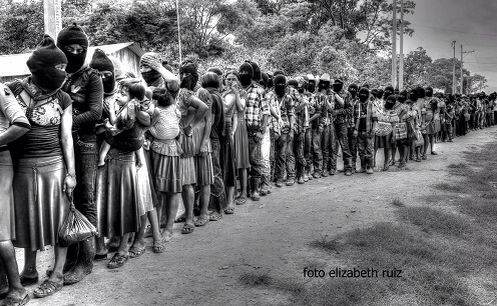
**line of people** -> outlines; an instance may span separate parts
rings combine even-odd
[[[94,260],[106,260],[112,247],[114,253],[107,263],[109,269],[118,268],[145,252],[145,238],[152,236],[152,252],[161,253],[173,236],[175,222],[182,222],[181,233],[188,234],[210,222],[235,213],[236,206],[269,195],[275,187],[290,186],[337,174],[337,158],[343,158],[345,176],[350,176],[357,172],[371,174],[378,168],[388,171],[394,165],[402,169],[411,161],[419,162],[434,154],[435,141],[452,141],[454,136],[464,135],[468,129],[494,125],[497,119],[496,94],[466,97],[434,94],[432,88],[416,87],[408,91],[399,92],[389,85],[384,90],[351,84],[345,89],[343,79],[332,80],[329,74],[288,77],[283,71],[263,72],[256,63],[247,60],[237,69],[211,68],[200,76],[195,60],[188,59],[180,64],[178,76],[160,54],[149,52],[140,58],[140,77],[128,72],[119,63],[97,48],[89,64],[85,64],[88,45],[87,36],[79,26],[71,25],[60,32],[56,42],[47,35],[27,62],[31,76],[0,86],[0,166],[0,244],[4,305],[24,305],[30,298],[23,286],[38,284],[37,251],[53,245],[55,262],[44,280],[32,293],[37,299],[52,295],[64,286],[77,283],[92,271]],[[98,230],[100,236],[65,247],[58,243],[58,230],[66,215],[72,198],[76,207]],[[19,274],[13,246],[25,249],[24,269]],[[384,165],[376,165],[375,157],[379,148],[384,148]],[[185,213],[176,218],[181,202]]]

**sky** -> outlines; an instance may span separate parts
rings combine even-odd
[[[443,58],[450,58],[454,55],[451,45],[452,40],[457,40],[456,51],[456,57],[460,58],[460,45],[462,44],[465,51],[475,50],[475,52],[464,56],[464,67],[475,73],[486,76],[488,80],[488,87],[485,91],[497,91],[497,0],[415,0],[416,7],[414,15],[406,15],[405,19],[410,21],[415,31],[412,37],[404,37],[404,50],[405,54],[421,46],[426,49],[432,59]]]

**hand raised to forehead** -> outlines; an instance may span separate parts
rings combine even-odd
[[[149,57],[144,59],[143,58],[143,63],[150,67],[150,68],[155,70],[158,71],[163,68],[164,68],[162,65],[162,61],[158,58],[153,57]]]

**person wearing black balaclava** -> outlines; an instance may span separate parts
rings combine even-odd
[[[210,221],[216,221],[221,219],[224,211],[228,206],[227,189],[235,187],[235,178],[234,161],[231,148],[232,146],[231,138],[225,134],[226,124],[224,117],[224,107],[222,98],[219,91],[220,85],[219,75],[214,72],[210,71],[201,76],[201,85],[208,93],[212,102],[211,109],[212,125],[210,139],[212,151],[212,161],[214,177],[214,181],[211,187],[211,193],[210,197],[209,208],[212,212],[209,217]],[[225,165],[229,165],[230,170],[225,172],[223,169]],[[232,163],[224,163],[224,158],[229,158]],[[229,199],[231,201],[235,193],[231,192]]]
[[[349,147],[352,157],[352,171],[355,172],[356,170],[356,166],[358,151],[357,136],[354,132],[356,124],[359,119],[359,110],[358,105],[359,101],[358,92],[359,90],[358,85],[353,83],[349,85],[348,90],[350,94],[351,98],[351,102],[353,111],[351,115],[349,115],[348,122],[349,120],[348,133],[348,137]]]
[[[98,148],[96,133],[96,125],[101,118],[103,109],[103,88],[102,79],[98,71],[85,65],[85,61],[88,47],[88,39],[82,28],[75,24],[60,30],[57,40],[57,45],[66,55],[68,62],[66,69],[68,77],[62,89],[73,99],[73,127],[77,177],[81,182],[75,190],[74,202],[75,206],[95,227],[97,223],[97,211],[95,199],[97,170]],[[68,258],[65,269],[64,284],[76,284],[92,271],[95,252],[95,242],[92,238],[69,247]]]
[[[54,245],[55,261],[52,271],[39,287],[32,292],[36,298],[42,298],[53,294],[62,288],[64,282],[63,269],[66,259],[67,247],[60,245],[57,239],[58,232],[69,209],[69,199],[72,195],[77,180],[81,180],[76,174],[72,131],[72,113],[71,98],[61,88],[66,76],[65,68],[67,60],[63,52],[55,46],[53,39],[46,34],[41,44],[32,54],[26,63],[32,75],[24,80],[16,80],[8,85],[20,105],[25,107],[25,114],[31,126],[31,130],[9,145],[15,167],[14,170],[13,191],[15,207],[15,235],[14,246],[25,249],[24,269],[21,275],[21,283],[25,285],[37,284],[39,277],[36,265],[37,250],[44,250],[47,245]]]
[[[314,153],[313,156],[313,168],[314,172],[312,174],[315,179],[321,178],[323,175],[327,176],[325,169],[327,172],[327,165],[323,162],[329,160],[329,154],[334,150],[330,149],[330,140],[331,134],[329,130],[329,112],[331,108],[332,102],[328,96],[328,92],[330,84],[330,79],[329,74],[325,73],[320,76],[317,86],[317,92],[315,96],[315,101],[313,109],[311,112],[313,114],[310,119],[312,132],[312,145]]]
[[[293,152],[293,138],[294,106],[294,102],[292,98],[288,93],[286,77],[282,75],[276,75],[273,80],[273,91],[269,92],[267,97],[270,104],[274,105],[278,105],[280,116],[280,121],[281,125],[279,128],[280,132],[279,136],[276,140],[275,147],[275,155],[276,159],[275,172],[276,187],[283,187],[285,176],[287,180],[286,183],[292,182],[292,186],[295,180],[295,160]]]
[[[254,81],[254,70],[251,64],[244,62],[239,69],[239,78],[242,88],[245,92],[244,99],[246,100],[245,117],[249,141],[249,151],[251,168],[250,171],[250,186],[251,184],[250,198],[254,201],[260,201],[260,188],[262,176],[265,170],[262,158],[262,141],[266,132],[269,114],[269,109],[264,90]]]
[[[342,156],[343,158],[345,175],[350,176],[355,165],[352,165],[352,157],[349,146],[348,139],[348,132],[347,117],[353,113],[353,109],[351,101],[352,98],[350,94],[343,89],[343,81],[339,79],[336,79],[333,85],[332,97],[333,95],[336,102],[335,102],[333,114],[334,116],[334,124],[336,136],[339,143],[342,149]]]
[[[304,97],[307,101],[306,106],[306,117],[307,115],[304,142],[305,142],[304,149],[304,154],[306,161],[304,176],[304,182],[306,182],[313,179],[312,172],[313,163],[312,156],[313,151],[312,138],[312,124],[311,119],[315,113],[315,96],[316,80],[315,76],[311,74],[307,74],[306,78],[307,82],[306,87],[304,91]]]
[[[141,58],[139,63],[140,73],[147,85],[152,91],[156,88],[168,88],[172,92],[177,92],[178,85],[178,81],[176,76],[171,72],[171,67],[163,60],[161,55],[157,53],[153,52],[148,52],[143,54]]]
[[[299,184],[303,184],[308,181],[307,168],[307,162],[306,149],[309,150],[311,143],[311,136],[308,132],[309,128],[308,103],[309,103],[307,88],[308,88],[308,78],[300,76],[296,80],[295,91],[294,89],[295,96],[294,100],[295,104],[294,145],[294,149],[297,183]],[[309,138],[305,139],[307,135]]]
[[[198,81],[198,70],[196,61],[192,59],[185,59],[180,66],[180,88],[177,98],[177,107],[181,114],[180,123],[181,132],[180,137],[180,143],[183,152],[180,161],[183,170],[182,179],[182,197],[185,208],[184,223],[182,230],[182,234],[189,234],[193,232],[196,226],[204,226],[210,221],[207,212],[208,200],[210,196],[210,185],[213,180],[210,140],[209,136],[211,128],[210,124],[211,115],[209,111],[209,106],[202,100],[196,96],[194,91]],[[198,219],[194,220],[194,213],[195,193],[194,184],[200,189],[201,214]]]
[[[323,121],[323,130],[321,143],[323,158],[323,164],[321,174],[321,176],[326,177],[329,175],[334,175],[336,172],[336,160],[337,152],[336,141],[333,122],[334,118],[333,111],[335,100],[334,96],[330,94],[331,79],[328,73],[322,75],[318,84],[318,96],[321,100],[320,104],[322,104],[325,108],[322,119]]]
[[[394,87],[390,85],[384,88],[384,90],[375,92],[378,98],[374,103],[375,108],[381,113],[385,111],[385,104],[388,97],[394,94]],[[381,136],[375,136],[374,143],[374,147],[373,160],[374,168],[376,165],[376,159],[377,153],[380,148],[384,148],[384,152],[390,151],[390,141],[386,141],[386,138]]]
[[[368,174],[373,174],[373,169],[374,133],[378,118],[377,119],[377,114],[373,107],[373,103],[369,99],[369,90],[363,87],[359,92],[357,106],[359,115],[354,127],[354,131],[358,140],[358,148],[361,164],[361,172],[365,172]]]
[[[252,61],[245,61],[252,66],[254,73],[252,79],[253,83],[258,87],[258,90],[263,97],[263,103],[265,103],[268,110],[266,114],[262,116],[262,126],[265,127],[263,133],[261,143],[262,169],[261,181],[260,186],[260,195],[265,196],[271,193],[271,164],[270,160],[271,152],[271,140],[269,124],[269,119],[272,114],[267,101],[266,96],[267,84],[261,85],[263,82],[263,74],[258,64]]]

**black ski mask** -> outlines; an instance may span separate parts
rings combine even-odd
[[[333,85],[333,91],[337,93],[341,92],[343,88],[343,83],[342,81],[337,79],[337,81],[336,79]]]
[[[408,96],[408,100],[412,102],[416,102],[418,100],[417,91],[418,90],[414,89],[410,91],[409,90]]]
[[[275,76],[273,81],[274,85],[274,89],[276,94],[278,97],[282,97],[285,95],[286,89],[286,80],[285,76],[281,75],[276,75],[278,76]]]
[[[330,86],[330,82],[328,81],[320,80],[318,84],[318,91],[326,90],[326,91],[328,90]]]
[[[88,46],[88,38],[83,29],[74,23],[74,24],[63,29],[59,34],[57,40],[57,46],[63,51],[67,58],[68,62],[66,70],[69,73],[73,73],[79,70],[84,64],[86,57]],[[71,45],[75,44],[80,45],[83,50],[82,52],[76,54],[66,49]]]
[[[391,95],[394,94],[394,90],[393,86],[389,86],[385,87],[383,95],[383,99],[387,100],[386,99]]]
[[[252,81],[253,75],[254,74],[252,66],[248,63],[244,63],[240,66],[239,71],[239,76],[240,84],[244,87],[246,87],[250,85]]]
[[[395,95],[390,95],[386,100],[384,105],[386,110],[392,110],[396,103],[396,99],[397,99]]]
[[[59,65],[67,64],[67,60],[63,52],[55,46],[54,40],[46,34],[38,47],[32,54],[26,63],[32,75],[31,78],[34,83],[43,90],[52,91],[59,89],[65,80],[66,76],[66,71],[55,67]]]
[[[180,69],[180,79],[181,77],[180,86],[181,88],[185,88],[190,90],[194,90],[196,85],[199,78],[197,70],[197,66],[193,61],[189,60],[186,60],[181,64]]]
[[[355,99],[357,95],[358,87],[356,84],[351,84],[350,86],[349,84],[348,90],[350,93],[353,99]]]
[[[314,93],[316,88],[316,81],[314,80],[309,80],[307,85],[308,87],[308,91],[312,93]]]
[[[433,96],[433,88],[431,87],[427,87],[425,90],[426,97],[430,97],[429,98]]]
[[[153,69],[149,70],[151,71],[143,72],[141,72],[141,74],[148,86],[152,86],[152,84],[156,84],[162,77],[162,75],[157,71]]]
[[[363,103],[367,101],[369,97],[370,94],[368,89],[366,88],[362,88],[359,92],[358,96],[360,101],[361,102]]]
[[[110,94],[114,91],[115,87],[115,81],[114,66],[111,60],[107,56],[104,51],[100,49],[96,49],[94,53],[91,61],[89,66],[92,68],[97,70],[102,73],[103,72],[112,73],[109,75],[103,75],[102,78],[104,93]]]

